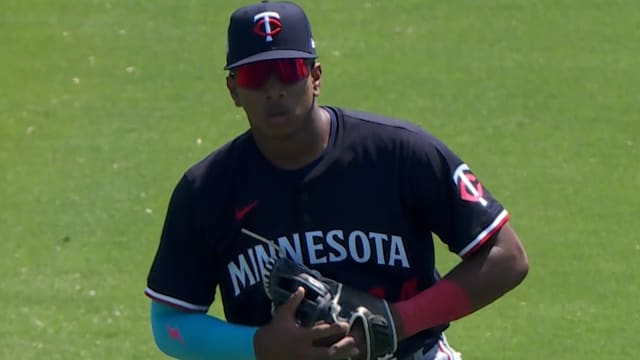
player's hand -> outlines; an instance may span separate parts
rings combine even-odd
[[[270,323],[258,329],[254,337],[254,349],[257,360],[325,360],[342,359],[357,356],[358,352],[353,336],[347,336],[348,324],[344,322],[338,322],[334,324],[318,323],[309,328],[305,328],[299,325],[295,318],[295,311],[304,297],[304,290],[301,286],[287,301],[275,310]]]
[[[354,340],[355,346],[358,350],[359,355],[350,358],[350,360],[362,360],[366,358],[367,351],[365,335],[364,334],[364,330],[361,324],[359,323],[354,326],[349,334]]]

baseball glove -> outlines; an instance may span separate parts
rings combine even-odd
[[[319,322],[333,323],[339,321],[348,322],[350,334],[356,327],[361,328],[364,335],[366,354],[363,358],[369,360],[391,358],[397,349],[397,337],[394,321],[387,302],[331,279],[321,276],[318,272],[285,258],[275,258],[266,265],[263,281],[265,291],[275,308],[285,303],[300,285],[305,288],[305,296],[296,312],[296,317],[301,325],[307,327]]]

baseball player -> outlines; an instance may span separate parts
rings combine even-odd
[[[298,288],[282,306],[273,307],[262,286],[266,262],[277,253],[344,284],[386,301],[393,316],[397,345],[393,358],[419,360],[460,359],[443,335],[450,323],[486,306],[518,285],[528,273],[528,262],[521,243],[508,222],[509,214],[480,182],[468,165],[432,134],[408,122],[317,103],[322,73],[307,17],[300,7],[290,2],[262,2],[237,9],[229,18],[226,86],[234,104],[245,112],[250,128],[188,169],[176,185],[170,201],[159,245],[149,273],[145,294],[151,299],[150,319],[155,342],[164,353],[179,359],[331,359],[362,358],[366,349],[362,335],[344,321],[320,322],[304,327],[295,319],[298,306],[305,297],[305,288]],[[435,268],[434,243],[435,236],[462,260],[442,277]],[[206,314],[213,301],[222,301],[225,320]]]

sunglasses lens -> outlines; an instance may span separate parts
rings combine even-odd
[[[266,61],[262,62],[258,62],[245,65],[238,67],[235,71],[236,78],[236,83],[240,88],[255,89],[261,87],[269,77],[271,72],[271,64]]]
[[[250,89],[256,89],[263,86],[273,72],[282,83],[287,84],[292,84],[306,78],[309,74],[309,70],[303,59],[278,59],[274,60],[263,61],[249,64],[238,67],[235,71],[235,77],[237,86],[241,88]]]
[[[279,78],[283,83],[287,84],[291,84],[299,81],[305,78],[309,75],[309,69],[305,64],[303,59],[284,59],[275,61],[274,67]]]

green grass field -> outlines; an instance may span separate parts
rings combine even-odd
[[[468,359],[634,359],[639,357],[640,309],[640,226],[637,217],[640,210],[640,49],[640,2],[629,0],[348,1],[334,0],[300,0],[310,17],[324,72],[321,103],[363,109],[410,120],[432,131],[465,159],[491,192],[511,211],[512,221],[530,255],[530,275],[519,288],[487,309],[454,324],[448,334],[451,343]],[[161,359],[149,332],[147,299],[143,295],[147,272],[157,244],[170,192],[184,169],[248,126],[241,112],[232,105],[224,85],[225,34],[229,13],[243,1],[1,0],[0,9],[0,186],[0,305],[0,359]],[[455,258],[441,250],[439,262],[443,271],[454,264]]]

